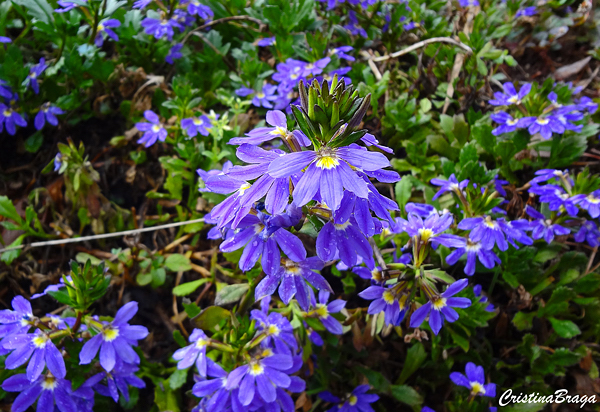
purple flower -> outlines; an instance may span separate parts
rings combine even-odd
[[[500,125],[500,126],[493,130],[492,133],[493,135],[497,136],[501,134],[512,132],[520,128],[523,122],[520,121],[523,119],[515,119],[509,114],[503,111],[495,113],[490,116],[492,120]]]
[[[341,324],[338,320],[331,316],[331,313],[338,313],[345,307],[346,301],[340,299],[336,299],[329,303],[328,302],[331,293],[326,290],[319,290],[318,303],[317,303],[313,294],[311,297],[311,303],[314,309],[312,309],[308,312],[308,316],[313,316],[319,319],[325,328],[331,333],[341,335],[343,332],[343,328]]]
[[[383,151],[387,153],[393,154],[394,153],[393,149],[390,148],[386,146],[380,145],[379,141],[375,138],[375,136],[369,133],[366,133],[361,139],[361,140],[367,147],[372,146],[374,146]]]
[[[532,186],[529,190],[529,192],[540,196],[539,200],[544,203],[548,203],[549,210],[554,211],[558,211],[563,208],[572,216],[576,216],[579,210],[576,205],[578,204],[586,198],[583,194],[573,196],[569,196],[562,187],[555,185],[549,184],[542,186]]]
[[[56,115],[64,114],[64,111],[57,107],[52,105],[48,102],[42,105],[34,120],[34,125],[37,130],[41,130],[47,122],[53,126],[58,126],[58,120],[56,117]]]
[[[545,117],[541,116],[534,119],[531,123],[528,128],[530,135],[535,135],[533,134],[539,133],[543,138],[547,140],[551,138],[553,133],[557,133],[561,134],[565,132],[565,127],[558,118],[552,115],[550,115]]]
[[[138,302],[130,302],[120,308],[112,322],[96,322],[93,326],[100,332],[85,343],[80,353],[80,364],[89,364],[100,350],[100,365],[108,372],[112,371],[118,359],[130,364],[134,363],[137,364],[140,360],[138,355],[132,348],[133,345],[137,345],[137,341],[143,339],[148,335],[148,331],[146,327],[137,325],[129,325],[128,322],[137,313],[138,307]]]
[[[442,234],[453,224],[453,216],[449,213],[439,215],[436,213],[428,216],[424,221],[422,217],[415,214],[409,214],[408,221],[404,221],[404,226],[403,230],[411,236],[417,238],[416,242],[439,244],[449,247],[460,247],[464,242],[464,238],[458,236],[447,234]]]
[[[482,286],[480,285],[475,285],[473,288],[474,295],[479,298],[479,302],[482,303],[487,303],[488,301],[487,297],[482,295]],[[485,311],[490,312],[494,312],[495,309],[493,304],[489,303],[486,307]]]
[[[263,38],[259,40],[258,39],[257,45],[263,47],[274,45],[276,40],[275,37],[269,37],[267,38]]]
[[[478,0],[459,0],[459,5],[462,7],[475,7],[480,5]]]
[[[304,72],[304,68],[308,63],[302,61],[289,58],[283,63],[278,63],[276,67],[278,71],[272,76],[273,80],[280,83],[290,87],[290,88],[298,84],[300,80],[306,80],[302,77]]]
[[[445,320],[449,322],[453,322],[457,320],[459,315],[452,307],[463,308],[467,308],[472,304],[468,298],[452,297],[466,287],[468,283],[467,279],[463,279],[455,282],[449,286],[445,292],[438,296],[433,296],[429,301],[414,312],[411,317],[410,326],[414,328],[420,326],[429,314],[429,323],[433,332],[437,335],[442,327]]]
[[[229,144],[234,145],[240,145],[245,144],[258,145],[276,138],[280,138],[284,141],[294,139],[298,142],[298,145],[306,147],[310,145],[309,139],[300,131],[289,131],[287,128],[287,118],[285,114],[278,110],[269,110],[266,115],[266,123],[273,127],[259,127],[254,129],[246,134],[246,137],[237,137],[229,140]]]
[[[239,384],[238,400],[244,406],[250,405],[255,398],[259,396],[264,402],[269,403],[275,402],[278,396],[276,389],[279,388],[285,389],[289,387],[292,381],[285,371],[293,367],[293,361],[290,356],[282,355],[273,355],[260,359],[252,359],[249,364],[238,367],[230,373],[227,379],[227,387],[237,387]]]
[[[120,41],[116,33],[112,29],[120,26],[121,24],[119,20],[115,19],[108,19],[101,22],[100,23],[97,28],[97,34],[95,40],[95,45],[98,47],[102,47],[104,40],[104,34],[105,34],[116,42]]]
[[[243,407],[239,403],[237,395],[237,389],[227,388],[227,383],[228,373],[219,365],[209,359],[207,371],[207,375],[216,379],[201,380],[194,385],[192,392],[195,396],[203,398],[200,403],[200,407],[199,411],[216,412],[228,410],[234,403],[238,410],[243,410]]]
[[[530,222],[530,226],[532,231],[531,236],[535,240],[543,238],[547,243],[551,243],[553,240],[555,235],[559,236],[566,235],[570,233],[569,229],[552,222],[550,219],[546,219],[544,215],[527,205],[526,210],[527,214],[535,220]]]
[[[567,170],[563,171],[552,169],[542,169],[535,172],[536,177],[530,181],[532,185],[536,185],[542,182],[547,182],[548,180],[555,179],[559,180],[563,179],[567,179],[569,174]],[[570,180],[572,186],[572,180]]]
[[[348,14],[349,23],[344,26],[343,27],[349,31],[353,35],[359,35],[364,38],[368,38],[366,30],[360,26],[355,12],[349,9]]]
[[[279,269],[281,257],[280,248],[288,258],[295,262],[300,262],[306,259],[306,251],[301,241],[294,235],[283,228],[293,226],[298,220],[291,221],[288,215],[278,215],[272,216],[258,211],[256,216],[251,214],[244,217],[240,222],[235,233],[220,245],[220,250],[227,253],[245,247],[239,262],[239,266],[242,271],[250,271],[262,255],[261,264],[266,274],[273,275]]]
[[[565,129],[575,131],[573,132],[579,133],[582,129],[584,125],[579,125],[573,124],[573,122],[582,120],[584,117],[582,113],[576,111],[572,111],[572,107],[563,107],[558,109],[553,112],[554,117],[563,125]]]
[[[118,361],[113,370],[109,373],[105,371],[99,373],[91,378],[90,379],[91,383],[98,381],[93,385],[93,389],[97,391],[100,395],[112,398],[115,402],[119,402],[119,392],[121,393],[125,401],[128,402],[130,398],[129,393],[128,386],[132,386],[136,388],[145,388],[145,382],[134,374],[140,369],[136,365],[125,363],[119,360]],[[105,376],[106,378],[107,386],[99,383]]]
[[[190,0],[187,7],[187,10],[190,15],[198,15],[202,19],[208,21],[213,19],[214,15],[212,10],[207,6],[202,4],[196,0]]]
[[[333,291],[327,281],[317,272],[323,268],[323,262],[317,257],[310,257],[303,261],[297,262],[287,259],[284,262],[275,273],[264,278],[258,285],[255,291],[255,296],[257,300],[269,295],[273,294],[279,284],[279,295],[282,301],[287,305],[294,296],[304,311],[308,311],[309,305],[310,294],[308,283],[319,290]]]
[[[586,241],[591,247],[596,247],[600,245],[600,232],[596,224],[592,221],[585,221],[574,236],[574,240],[579,243]]]
[[[324,69],[329,63],[331,60],[328,56],[315,62],[306,64],[303,68],[303,77],[307,77],[316,76],[322,73]]]
[[[19,374],[10,377],[1,384],[4,391],[11,392],[20,392],[11,407],[11,412],[24,412],[38,399],[37,411],[54,411],[55,407],[61,412],[77,412],[78,409],[72,397],[71,383],[67,380],[55,377],[50,374],[38,377],[35,381],[31,381],[23,374]]]
[[[464,219],[458,224],[458,228],[464,230],[470,230],[469,239],[474,242],[481,242],[482,246],[487,250],[491,250],[496,243],[501,251],[504,251],[508,249],[508,244],[505,238],[505,234],[502,228],[498,222],[492,220],[490,216],[485,217],[477,217]]]
[[[13,310],[7,309],[0,311],[0,338],[2,339],[0,342],[0,356],[9,353],[9,351],[2,348],[3,345],[9,337],[17,335],[25,334],[33,325],[34,316],[33,316],[31,304],[24,297],[19,295],[13,298],[12,302],[11,302]]]
[[[466,364],[466,376],[457,372],[452,372],[450,375],[450,379],[457,385],[470,389],[472,396],[483,396],[495,398],[496,394],[496,385],[492,383],[488,384],[485,384],[485,380],[484,371],[482,366],[478,366],[471,362]]]
[[[62,155],[61,153],[57,153],[54,159],[54,170],[55,172],[59,170],[61,168],[62,164]],[[41,294],[32,295],[32,299],[40,296],[45,295],[48,290],[48,288]]]
[[[496,106],[509,106],[513,104],[520,104],[523,98],[530,92],[531,88],[531,84],[527,83],[523,84],[518,93],[513,84],[509,82],[503,84],[504,93],[498,92],[494,92],[494,99],[489,100],[489,104]]]
[[[198,371],[201,377],[206,377],[207,373],[207,366],[206,349],[210,342],[210,338],[200,329],[194,329],[188,340],[192,343],[192,344],[177,350],[173,355],[173,359],[178,360],[177,369],[187,369],[195,363]]]
[[[9,37],[1,36],[0,37],[0,43],[6,44],[8,43],[12,43],[12,41]]]
[[[45,58],[41,58],[38,64],[35,65],[30,68],[30,72],[26,78],[23,83],[24,86],[31,86],[36,95],[39,93],[39,85],[38,80],[39,76],[43,73],[48,66],[45,62]]]
[[[467,186],[470,180],[464,180],[459,183],[454,173],[446,180],[436,178],[432,179],[431,183],[436,186],[440,186],[440,188],[431,200],[435,200],[439,197],[444,193],[449,192],[459,192]]]
[[[500,259],[497,256],[492,250],[486,249],[482,243],[469,240],[464,240],[464,244],[456,249],[447,256],[446,261],[449,265],[454,265],[462,255],[467,254],[467,263],[464,270],[465,274],[472,276],[475,272],[477,258],[486,268],[491,269],[497,264],[501,263]]]
[[[29,361],[26,371],[27,378],[31,381],[36,380],[41,374],[45,366],[55,376],[59,378],[64,378],[66,374],[65,364],[62,355],[52,341],[49,335],[37,329],[35,333],[27,334],[13,335],[3,340],[3,349],[14,350],[6,359],[6,369],[14,369],[24,364]]]
[[[589,194],[579,202],[579,206],[583,209],[588,211],[589,215],[593,218],[597,218],[600,214],[600,189],[599,189]]]
[[[536,14],[537,12],[537,10],[535,6],[529,6],[531,7],[527,7],[519,9],[515,15],[516,18],[523,16],[532,16]]]
[[[350,395],[345,399],[343,400],[327,391],[320,392],[319,397],[327,402],[335,404],[333,407],[327,410],[329,412],[372,412],[374,411],[370,404],[376,402],[379,398],[379,396],[375,394],[369,394],[366,392],[370,389],[369,385],[360,385],[354,389]]]
[[[183,48],[183,44],[178,43],[172,46],[169,52],[165,58],[166,62],[172,65],[174,64],[174,60],[179,59],[183,57],[183,53],[182,55],[181,50]]]
[[[174,34],[173,28],[179,24],[174,20],[156,19],[147,17],[141,22],[141,26],[143,27],[146,34],[154,36],[157,39],[166,38],[170,41]]]
[[[269,84],[265,84],[261,91],[256,92],[252,100],[252,104],[257,107],[273,108],[272,102],[278,99],[276,94],[277,90],[277,86]]]
[[[209,136],[209,130],[212,125],[211,120],[206,115],[202,115],[199,117],[194,117],[190,118],[182,119],[181,123],[181,127],[186,130],[186,132],[189,137],[193,137],[199,134],[203,136]]]
[[[144,133],[137,143],[143,143],[147,147],[152,146],[158,140],[164,142],[168,134],[162,123],[160,123],[160,120],[157,114],[150,110],[146,110],[144,113],[145,118],[149,123],[142,122],[136,123],[136,128]]]
[[[372,248],[364,234],[360,230],[355,217],[351,217],[344,222],[339,223],[330,221],[325,224],[319,233],[316,242],[317,254],[322,260],[329,261],[339,258],[348,267],[352,267],[356,265],[359,257],[371,267],[374,265]],[[370,214],[367,219],[373,220]]]
[[[0,79],[0,97],[1,97],[7,100],[11,100],[13,96],[13,94],[12,90],[6,81]]]
[[[337,55],[339,59],[343,59],[349,61],[355,61],[355,58],[352,56],[347,54],[347,52],[349,52],[353,50],[353,46],[340,46],[342,47],[335,48],[330,51],[331,56],[332,55]]]
[[[360,149],[356,144],[352,146],[337,148],[324,147],[316,151],[309,150],[290,153],[275,159],[269,166],[268,173],[274,178],[287,177],[305,170],[293,191],[294,203],[298,206],[302,206],[313,200],[318,191],[322,200],[333,212],[339,208],[343,196],[344,188],[361,198],[368,198],[368,188],[366,183],[352,167],[367,171],[375,171],[386,167],[390,165],[389,161],[383,154]]]
[[[196,21],[194,17],[185,11],[186,10],[176,9],[173,14],[170,20],[173,26],[182,32],[184,31],[186,27],[190,27],[194,25]]]
[[[133,5],[133,8],[136,9],[142,9],[149,5],[153,0],[136,0]]]
[[[67,0],[61,0],[57,1],[57,3],[62,8],[53,10],[58,13],[62,13],[67,12],[77,7],[80,7],[80,4],[75,3]],[[87,0],[81,0],[85,3],[87,3]]]
[[[596,112],[598,108],[598,104],[597,104],[590,98],[586,96],[584,96],[579,99],[574,101],[577,109],[582,111],[585,110],[590,114],[592,114]]]
[[[432,409],[426,406],[424,406],[421,410],[421,412],[437,412]]]
[[[381,286],[370,286],[358,295],[365,300],[372,300],[368,309],[368,314],[374,315],[384,311],[386,324],[391,325],[398,326],[405,316],[408,308],[408,296],[404,291],[406,283],[400,283],[386,288]]]
[[[19,113],[15,111],[10,107],[0,102],[0,134],[5,127],[7,132],[11,135],[15,135],[16,131],[16,126],[24,127],[28,125],[25,120]]]
[[[291,356],[295,354],[298,348],[298,344],[293,332],[293,328],[288,320],[281,314],[274,312],[267,314],[268,308],[268,304],[264,311],[254,309],[251,313],[251,319],[256,321],[258,330],[267,336],[261,343],[263,347],[275,349],[276,353]],[[264,306],[265,302],[270,302],[270,295],[261,300],[261,305]]]

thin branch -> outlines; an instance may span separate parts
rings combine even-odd
[[[0,254],[7,251],[18,250],[27,247],[31,248],[66,244],[71,243],[76,243],[93,240],[134,235],[141,233],[149,232],[196,223],[204,222],[204,218],[197,219],[181,222],[176,222],[168,224],[125,231],[110,233],[100,234],[75,238],[59,239],[48,241],[38,242],[34,242],[30,244],[0,249]]]
[[[468,46],[461,42],[448,37],[435,37],[418,42],[402,50],[393,53],[388,55],[384,55],[379,57],[372,58],[372,61],[377,62],[384,61],[392,58],[396,58],[400,56],[404,55],[433,43],[447,43],[455,45],[464,50],[466,53],[471,54],[473,53],[472,49]]]

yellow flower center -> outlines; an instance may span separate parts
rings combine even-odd
[[[262,92],[258,92],[260,93],[257,93],[257,97],[260,99],[264,98],[265,96],[266,95]]]
[[[195,344],[197,348],[201,349],[208,345],[209,341],[204,339],[198,339]]]
[[[477,382],[471,382],[471,394],[474,395],[480,394],[484,395],[486,393],[485,389],[483,385]]]
[[[6,117],[10,117],[12,113],[12,110],[10,109],[6,109],[3,113],[4,116]]]
[[[427,242],[432,236],[433,238],[434,233],[431,229],[427,228],[421,228],[423,229],[419,229],[419,234],[423,242]]]
[[[105,29],[104,28],[103,24],[99,24],[97,28],[97,31],[101,31]]]
[[[537,123],[541,125],[545,125],[549,123],[549,120],[546,118],[540,118],[536,120]]]
[[[280,329],[275,325],[270,325],[267,330],[267,334],[271,336],[271,335],[278,336],[280,332]]]
[[[433,302],[433,307],[434,309],[439,311],[440,310],[444,307],[446,306],[446,298],[439,298]]]
[[[349,220],[342,224],[334,224],[335,229],[338,230],[345,230],[351,224]]]
[[[511,119],[513,120],[508,120],[507,123],[508,125],[512,126],[517,124],[518,123],[518,119]]]
[[[194,118],[193,121],[194,124],[198,126],[201,125],[203,125],[204,121],[200,118]]]
[[[328,310],[326,306],[322,304],[318,304],[315,313],[321,318],[327,318],[329,315]]]
[[[276,129],[272,131],[271,130],[270,134],[278,136],[283,136],[284,138],[287,134],[287,129],[282,127],[278,127],[280,126],[274,128]]]
[[[511,103],[513,103],[513,104],[518,102],[518,96],[512,96],[507,100]]]
[[[244,183],[240,188],[238,192],[239,197],[240,196],[243,195],[245,191],[251,187],[252,186],[248,183]]]
[[[262,374],[264,371],[264,367],[259,363],[258,362],[250,364],[249,369],[249,373],[254,376],[256,376]]]
[[[394,303],[395,299],[395,297],[393,293],[389,290],[385,290],[382,295],[382,298],[386,304],[390,305]]]
[[[349,405],[353,406],[357,404],[358,400],[358,398],[354,395],[352,395],[348,400]]]
[[[34,345],[38,348],[44,348],[49,340],[49,337],[45,334],[42,333],[42,334],[37,335],[32,341]]]
[[[44,390],[54,390],[54,389],[57,385],[56,379],[53,376],[49,375],[44,378],[44,379],[41,384],[41,385]]]
[[[156,133],[160,131],[161,130],[161,126],[159,125],[155,125],[152,127],[152,131]]]
[[[339,160],[336,158],[330,155],[326,155],[319,157],[319,158],[316,163],[316,166],[321,168],[322,169],[331,169],[337,167],[339,164]]]
[[[600,203],[600,198],[595,197],[593,194],[589,194],[587,198],[588,202],[595,204],[596,204]]]
[[[114,341],[119,335],[119,331],[118,327],[111,326],[107,326],[102,332],[103,340],[109,342]]]

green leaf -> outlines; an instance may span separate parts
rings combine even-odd
[[[194,319],[194,321],[197,327],[204,330],[209,330],[213,331],[223,320],[228,318],[231,316],[231,312],[219,306],[212,306],[205,309],[199,316]]]
[[[408,405],[412,407],[421,407],[423,401],[423,397],[413,388],[409,386],[405,385],[394,385],[390,387],[391,391],[391,395],[399,401]]]
[[[17,4],[26,7],[28,12],[31,16],[47,24],[53,23],[53,9],[50,5],[46,0],[12,0]]]
[[[569,320],[561,320],[554,318],[549,318],[550,321],[553,327],[556,332],[560,337],[569,339],[581,334],[581,331],[577,325],[573,322]]]
[[[512,322],[518,330],[522,331],[527,329],[531,329],[533,326],[532,322],[535,316],[535,312],[530,313],[518,312],[514,317]]]
[[[404,383],[420,366],[424,362],[427,357],[427,354],[422,343],[418,342],[408,349],[407,355],[405,359],[405,363],[401,373],[396,383],[400,385]]]
[[[175,296],[184,296],[188,295],[192,293],[200,286],[205,283],[211,280],[207,278],[203,278],[194,281],[181,284],[172,289]]]
[[[172,254],[167,257],[165,262],[165,266],[170,270],[176,272],[183,271],[187,271],[192,268],[190,260],[185,256],[181,254]]]
[[[165,380],[162,385],[155,385],[154,397],[154,401],[157,407],[159,412],[178,412],[180,411],[176,394],[170,387],[169,381]]]
[[[0,196],[0,215],[7,218],[11,219],[17,223],[21,223],[22,219],[12,202],[7,196]]]
[[[178,389],[184,385],[187,379],[188,371],[188,369],[177,369],[170,375],[169,380],[169,385],[172,390],[174,390]]]
[[[241,299],[243,295],[247,292],[249,288],[249,284],[246,283],[229,285],[228,285],[219,290],[215,298],[215,305],[220,306],[237,302]]]
[[[395,186],[395,190],[396,200],[402,210],[406,204],[411,196],[413,184],[409,176],[404,176]]]
[[[199,315],[201,313],[201,309],[194,302],[188,303],[183,302],[182,304],[184,308],[185,311],[190,319],[192,319]]]
[[[173,331],[173,337],[174,339],[180,347],[184,347],[188,345],[188,344],[185,338],[180,331],[176,329],[176,330]]]

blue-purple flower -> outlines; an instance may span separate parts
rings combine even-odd
[[[591,221],[584,221],[581,225],[578,231],[574,235],[574,240],[579,243],[586,241],[591,247],[596,247],[600,245],[600,232],[595,222]]]
[[[138,302],[129,302],[118,310],[117,314],[112,322],[95,322],[92,326],[99,332],[85,343],[80,353],[80,364],[89,364],[100,350],[100,365],[108,372],[112,371],[118,359],[126,363],[132,364],[136,364],[140,362],[139,357],[132,347],[133,345],[137,345],[137,341],[145,338],[149,333],[147,327],[136,325],[129,325],[128,322],[137,313],[138,307]]]
[[[77,7],[78,7],[82,6],[78,3],[73,2],[68,0],[57,0],[57,4],[62,8],[53,10],[58,13],[64,13],[69,11]],[[87,3],[87,0],[81,0],[85,3]]]
[[[56,378],[64,378],[66,375],[66,367],[62,355],[52,341],[50,336],[45,332],[38,330],[33,333],[29,334],[12,335],[3,340],[2,345],[4,349],[14,350],[6,359],[5,364],[7,369],[14,369],[24,364],[29,361],[26,370],[26,376],[31,381],[36,380],[41,374],[45,366]]]
[[[168,133],[164,126],[161,122],[157,114],[150,110],[146,110],[144,113],[144,118],[150,123],[140,122],[136,123],[136,128],[141,131],[144,132],[141,138],[136,143],[143,143],[145,147],[152,146],[158,140],[162,142],[166,140]]]
[[[194,329],[189,338],[189,342],[193,344],[177,349],[173,355],[173,359],[178,360],[177,369],[187,369],[195,363],[198,371],[201,377],[207,377],[207,366],[206,349],[211,339],[200,329]]]
[[[544,215],[531,207],[527,205],[526,210],[527,214],[534,219],[529,223],[532,231],[531,236],[535,240],[543,238],[547,243],[551,243],[553,240],[555,235],[559,236],[566,235],[570,233],[569,229],[555,223],[550,219],[546,219]]]
[[[431,200],[435,200],[439,197],[444,193],[450,192],[459,193],[469,184],[469,180],[467,179],[460,182],[459,183],[454,173],[447,180],[436,178],[432,179],[431,183],[436,186],[440,186],[440,188]]]
[[[10,351],[2,348],[3,344],[7,341],[7,337],[24,334],[32,327],[34,318],[30,302],[22,296],[18,295],[11,302],[13,310],[7,309],[0,311],[0,340],[0,355],[5,355]]]
[[[500,264],[501,262],[497,255],[491,250],[486,248],[481,242],[468,239],[463,239],[463,245],[459,246],[447,256],[446,261],[449,265],[454,265],[458,260],[461,257],[466,253],[467,257],[467,263],[464,270],[465,274],[472,276],[475,272],[476,264],[476,260],[479,260],[486,268],[491,269],[497,264]]]
[[[498,92],[494,92],[494,99],[489,100],[489,104],[496,106],[509,106],[514,104],[518,105],[527,95],[531,89],[531,84],[527,83],[523,84],[518,93],[513,84],[509,82],[503,84],[504,93]]]
[[[471,396],[483,396],[495,398],[496,394],[496,385],[493,383],[485,384],[485,378],[484,371],[482,366],[478,366],[471,362],[466,365],[465,373],[466,371],[466,376],[458,372],[452,372],[450,375],[450,379],[457,385],[468,388],[471,392]]]
[[[503,111],[492,114],[490,117],[493,121],[499,124],[500,126],[494,129],[492,132],[493,135],[497,136],[501,134],[512,132],[522,127],[523,122],[518,118],[514,118],[509,114]]]
[[[179,59],[183,57],[183,53],[182,55],[181,50],[183,48],[183,44],[179,43],[174,45],[170,48],[169,52],[165,58],[166,62],[172,65],[174,64],[174,60]]]
[[[145,382],[134,374],[140,369],[137,365],[125,363],[119,360],[118,361],[113,370],[109,372],[104,371],[97,374],[90,378],[91,383],[97,381],[93,386],[94,390],[103,396],[110,397],[116,402],[118,402],[120,396],[119,391],[127,403],[130,398],[128,386],[132,386],[136,388],[145,388]],[[104,378],[106,378],[106,385],[101,384],[100,381]]]
[[[187,4],[187,10],[190,15],[196,15],[203,19],[207,21],[212,20],[214,14],[212,10],[207,6],[202,4],[196,0],[190,0]]]
[[[482,286],[480,285],[475,285],[473,288],[474,295],[479,298],[478,302],[482,303],[488,303],[487,307],[484,309],[488,312],[494,312],[495,308],[493,304],[489,303],[488,302],[488,298],[487,297],[482,295]]]
[[[96,37],[95,40],[95,45],[98,47],[102,47],[104,40],[104,34],[109,37],[116,42],[118,42],[119,38],[113,30],[121,25],[120,21],[116,19],[107,19],[102,21],[98,24]]]
[[[45,58],[41,58],[38,64],[35,65],[30,68],[30,72],[26,78],[23,83],[24,86],[31,86],[36,95],[39,93],[39,83],[38,81],[39,77],[45,70],[49,66],[45,62]]]
[[[253,310],[251,313],[251,319],[256,321],[258,330],[266,335],[266,338],[260,343],[265,347],[274,349],[279,354],[283,354],[291,356],[295,354],[298,348],[298,344],[293,332],[293,328],[287,318],[276,312],[267,314],[268,308],[265,308],[265,302],[270,302],[270,295],[262,299],[261,304],[264,310]]]
[[[375,171],[386,167],[390,165],[389,161],[383,154],[362,150],[357,145],[353,146],[337,148],[324,147],[316,151],[309,150],[290,153],[275,159],[269,166],[268,173],[272,176],[277,178],[290,176],[305,171],[293,190],[294,203],[298,206],[302,206],[311,201],[318,192],[322,201],[333,211],[339,208],[345,189],[362,198],[368,198],[368,189],[367,184],[352,168],[367,171]]]
[[[304,311],[308,311],[310,299],[310,291],[308,283],[319,290],[333,291],[327,281],[317,272],[323,268],[324,264],[318,257],[310,257],[297,263],[286,258],[283,263],[274,274],[266,276],[258,285],[255,291],[255,296],[257,300],[269,295],[273,294],[279,284],[279,295],[282,301],[287,305],[294,296]]]
[[[600,189],[598,189],[584,197],[578,204],[581,208],[587,211],[592,218],[597,218],[600,214]]]
[[[348,20],[349,20],[347,24],[343,26],[346,29],[353,35],[359,35],[364,38],[368,38],[367,32],[360,24],[357,18],[356,13],[352,10],[348,10]]]
[[[387,287],[373,285],[358,294],[360,297],[367,300],[372,300],[368,309],[368,314],[373,315],[383,312],[386,324],[391,325],[398,326],[405,316],[408,308],[408,296],[405,292],[405,282]]]
[[[348,397],[344,399],[338,397],[327,391],[320,392],[319,397],[327,402],[335,404],[332,408],[328,409],[327,412],[375,412],[371,405],[371,404],[379,400],[379,396],[375,394],[369,394],[366,392],[370,389],[369,385],[361,385],[356,387]]]
[[[531,119],[531,122],[528,128],[530,135],[535,135],[533,134],[539,133],[543,138],[547,140],[551,138],[553,133],[557,133],[561,134],[565,132],[565,127],[557,117],[552,115],[545,116],[538,116],[535,120]]]
[[[330,52],[331,55],[337,55],[339,59],[343,59],[349,61],[355,61],[355,58],[347,53],[353,50],[353,46],[343,46],[332,49]]]
[[[536,14],[537,12],[537,10],[535,6],[529,6],[531,7],[520,8],[515,15],[516,18],[524,16],[532,16]]]
[[[200,115],[202,116],[182,119],[181,126],[186,132],[189,137],[193,137],[199,134],[203,136],[209,136],[209,129],[211,128],[212,124],[211,120],[205,115]]]
[[[269,403],[275,402],[277,398],[277,388],[286,389],[293,382],[285,371],[293,367],[293,361],[290,356],[282,355],[273,355],[260,359],[252,359],[249,364],[238,367],[230,373],[227,379],[227,386],[231,387],[235,387],[239,386],[238,399],[243,406],[249,406],[256,397],[260,397],[264,402]]]
[[[430,300],[419,308],[411,315],[410,326],[414,328],[420,326],[429,314],[429,324],[433,332],[437,335],[442,327],[445,319],[448,322],[455,322],[459,317],[458,313],[452,308],[467,308],[472,304],[468,298],[452,297],[466,287],[468,283],[467,279],[462,279],[457,281],[452,284],[440,295],[432,296]]]
[[[48,374],[44,376],[39,376],[35,381],[30,381],[25,374],[20,374],[9,377],[2,384],[2,389],[8,392],[20,392],[11,406],[11,412],[25,412],[38,399],[37,412],[55,411],[57,407],[60,412],[78,412],[78,409],[72,397],[72,392],[71,383],[67,380],[52,376],[52,374]]]
[[[263,38],[259,40],[258,39],[257,45],[263,47],[274,45],[276,40],[275,37],[269,37],[267,38]]]
[[[25,120],[22,115],[17,112],[10,107],[0,102],[0,134],[6,127],[6,131],[11,135],[14,135],[16,132],[16,126],[20,126],[23,127],[27,126],[27,122]]]
[[[48,102],[42,105],[34,120],[34,125],[37,130],[41,130],[44,126],[46,122],[53,126],[58,126],[58,120],[56,117],[56,115],[64,114],[64,111],[57,107],[52,105]]]
[[[161,19],[157,19],[146,17],[141,23],[142,28],[143,26],[145,34],[151,35],[157,39],[167,38],[170,42],[174,34],[173,28],[179,25],[179,23],[173,20]]]
[[[331,294],[326,290],[319,290],[318,303],[312,294],[311,299],[311,303],[313,307],[308,313],[308,316],[313,316],[320,320],[324,327],[331,333],[341,335],[343,332],[343,328],[340,322],[330,314],[339,312],[346,306],[346,301],[340,299],[336,299],[328,303],[329,298]]]

